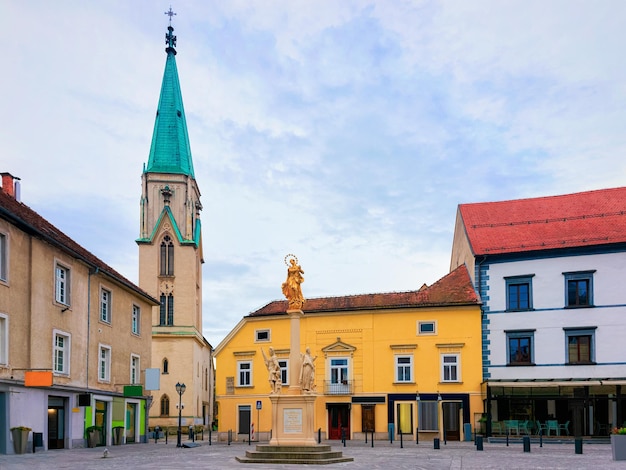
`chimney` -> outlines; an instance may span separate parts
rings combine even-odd
[[[20,178],[14,176],[7,172],[4,172],[0,174],[2,178],[2,191],[11,197],[16,198],[16,187],[20,185],[18,182]]]

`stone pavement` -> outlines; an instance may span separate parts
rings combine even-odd
[[[345,448],[337,441],[324,441],[336,450],[342,450],[345,456],[353,457],[355,461],[321,466],[307,465],[244,464],[236,461],[234,457],[245,455],[246,450],[255,448],[245,443],[214,443],[210,446],[207,441],[199,441],[200,446],[193,448],[177,448],[175,441],[170,440],[167,445],[162,441],[145,444],[133,444],[109,447],[109,456],[103,459],[104,447],[66,450],[54,450],[18,455],[0,455],[0,470],[73,469],[132,469],[180,469],[253,470],[294,469],[300,467],[323,469],[328,468],[345,470],[360,469],[383,469],[387,470],[410,469],[448,470],[457,469],[481,469],[485,470],[504,469],[626,469],[626,461],[613,461],[610,444],[584,444],[582,454],[576,454],[573,443],[562,444],[546,443],[541,447],[533,442],[530,453],[524,452],[521,442],[512,443],[508,448],[505,443],[483,443],[483,451],[478,451],[472,442],[449,442],[438,450],[434,448],[432,441],[417,444],[413,441],[408,442],[401,448],[399,442],[375,441],[374,447],[361,441],[348,441]]]

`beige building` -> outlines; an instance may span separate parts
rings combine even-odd
[[[166,64],[148,162],[142,174],[142,191],[140,203],[139,274],[139,285],[161,302],[152,312],[152,367],[160,370],[160,386],[152,392],[154,401],[149,413],[151,425],[176,426],[180,419],[182,426],[196,425],[209,426],[212,420],[212,398],[213,380],[212,347],[202,335],[202,265],[203,261],[200,216],[200,193],[195,177],[175,59],[175,38],[171,25],[167,32]],[[177,390],[177,384],[186,385],[182,397]]]
[[[156,300],[15,198],[17,178],[2,172],[2,188],[0,192],[0,454],[14,452],[10,428],[20,426],[30,427],[29,452],[36,432],[44,449],[83,447],[87,445],[85,429],[95,425],[99,430],[97,444],[110,445],[114,437],[113,428],[122,428],[121,442],[141,442],[146,440],[145,409],[148,397],[143,394],[144,370],[151,362],[151,312]]]

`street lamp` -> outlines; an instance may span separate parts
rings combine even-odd
[[[182,447],[181,438],[181,431],[182,409],[182,394],[186,391],[186,387],[184,383],[177,383],[175,387],[177,392],[179,395],[179,415],[178,420],[177,443],[177,447]]]

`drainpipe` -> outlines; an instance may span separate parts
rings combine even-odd
[[[88,291],[87,314],[87,336],[86,359],[86,389],[89,390],[89,362],[90,340],[90,327],[91,293],[91,276],[99,273],[99,268],[96,266],[94,271],[89,270],[88,275]]]

